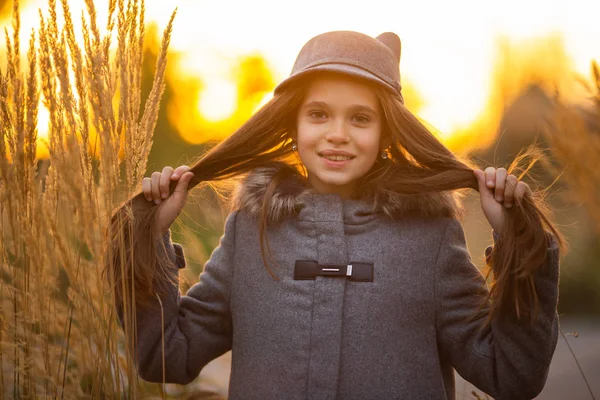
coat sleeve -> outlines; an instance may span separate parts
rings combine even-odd
[[[436,327],[441,356],[449,360],[461,376],[496,399],[531,399],[541,392],[545,384],[550,364],[558,340],[558,326],[557,307],[558,295],[559,251],[554,237],[548,242],[546,263],[534,278],[541,307],[533,324],[527,319],[519,320],[514,316],[494,318],[489,325],[485,325],[489,308],[484,308],[482,313],[476,313],[488,293],[483,276],[473,263],[466,246],[464,231],[459,221],[452,219],[447,225],[442,239],[436,263],[435,291],[436,295]]]
[[[235,243],[235,225],[236,211],[227,218],[225,230],[218,247],[214,250],[206,264],[198,282],[190,288],[186,295],[181,296],[178,287],[174,286],[169,293],[161,298],[161,302],[154,300],[149,308],[136,307],[137,347],[136,362],[140,378],[153,382],[163,382],[163,345],[164,347],[164,381],[170,383],[187,384],[196,378],[207,363],[231,349],[232,333],[232,324],[230,310],[230,290],[233,271],[233,255]],[[185,259],[180,245],[171,243],[169,232],[164,239],[169,257],[174,261],[178,268],[185,267]]]

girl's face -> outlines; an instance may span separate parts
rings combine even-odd
[[[318,193],[336,193],[345,198],[349,198],[357,184],[358,180],[368,172],[374,164],[381,151],[382,116],[375,92],[368,86],[356,80],[339,75],[330,74],[319,77],[311,81],[297,117],[297,150],[301,160],[308,172],[308,181]]]

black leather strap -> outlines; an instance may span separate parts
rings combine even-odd
[[[316,261],[308,260],[298,260],[295,262],[294,275],[294,280],[314,280],[318,276],[346,277],[353,281],[366,282],[373,282],[373,263],[356,263],[354,262],[347,265],[319,265]]]

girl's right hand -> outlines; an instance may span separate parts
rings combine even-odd
[[[188,185],[194,174],[190,171],[190,167],[183,165],[174,170],[169,165],[162,169],[162,173],[157,171],[152,173],[151,177],[145,177],[142,181],[142,190],[146,200],[151,201],[158,205],[157,221],[159,232],[163,235],[167,233],[171,225],[177,217],[183,208],[187,200],[188,189]],[[178,181],[172,194],[170,192],[170,184],[174,181]]]

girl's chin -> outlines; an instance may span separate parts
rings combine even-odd
[[[348,177],[332,176],[327,176],[330,174],[324,173],[317,177],[317,179],[309,179],[309,181],[312,185],[318,192],[323,193],[345,193],[352,190],[356,184],[356,180],[352,179]]]

